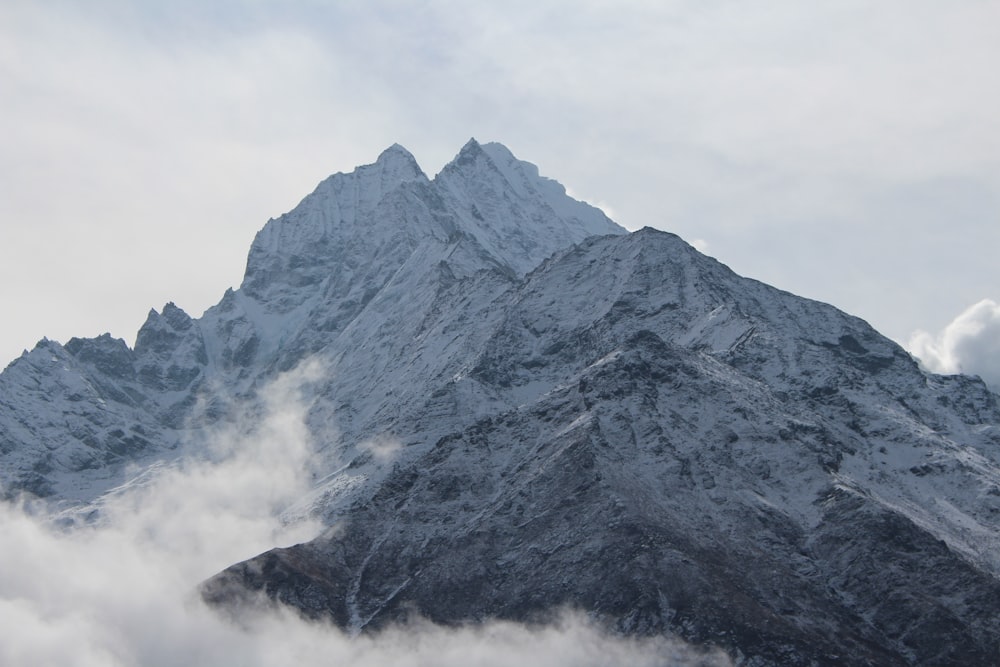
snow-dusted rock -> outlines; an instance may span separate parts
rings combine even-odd
[[[306,545],[276,550],[226,571],[206,585],[206,596],[220,604],[256,590],[356,630],[380,626],[415,611],[444,623],[496,617],[528,619],[562,605],[578,606],[629,632],[675,632],[775,664],[884,664],[983,663],[996,654],[1000,623],[992,611],[1000,601],[997,498],[1000,463],[997,397],[974,379],[927,376],[906,353],[855,317],[738,276],[670,234],[647,229],[632,235],[591,238],[558,255],[492,300],[493,281],[481,274],[442,291],[455,308],[434,308],[420,345],[395,358],[430,369],[457,331],[473,337],[474,345],[455,349],[437,390],[398,418],[386,420],[403,444],[389,475],[373,478],[345,504],[327,501],[328,519],[343,528]],[[462,312],[487,301],[492,311],[467,322]]]

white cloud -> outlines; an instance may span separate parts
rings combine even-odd
[[[0,664],[12,667],[68,665],[94,667],[142,665],[146,667],[239,665],[247,667],[296,664],[304,667],[347,664],[359,667],[416,666],[549,666],[592,665],[729,664],[720,654],[704,655],[668,638],[636,640],[606,635],[581,616],[568,614],[550,627],[538,628],[499,622],[455,630],[419,623],[353,639],[327,624],[305,621],[287,610],[243,617],[238,626],[206,607],[196,593],[199,582],[228,565],[272,547],[311,538],[320,527],[309,523],[283,524],[276,517],[308,487],[308,463],[312,450],[305,422],[311,383],[321,379],[320,367],[313,362],[285,375],[265,390],[260,415],[248,407],[229,428],[217,431],[210,440],[212,463],[191,460],[157,471],[145,482],[120,489],[104,502],[101,521],[67,526],[8,503],[0,506]]]
[[[936,336],[923,331],[915,332],[909,342],[908,348],[929,370],[939,373],[962,373],[978,375],[996,391],[1000,391],[1000,304],[990,299],[984,299],[961,313]]]

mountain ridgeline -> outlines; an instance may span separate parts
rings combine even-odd
[[[267,223],[252,242],[243,283],[197,320],[171,304],[150,313],[132,349],[109,336],[38,344],[0,374],[0,483],[7,496],[28,492],[57,505],[90,507],[137,469],[196,451],[200,432],[238,405],[254,405],[260,386],[307,360],[318,360],[325,372],[314,388],[307,422],[317,446],[315,486],[287,515],[311,514],[331,528],[309,543],[272,550],[231,567],[202,584],[202,596],[222,608],[270,598],[354,632],[377,630],[416,615],[447,625],[498,619],[542,622],[568,606],[628,635],[668,633],[727,651],[739,665],[1000,665],[1000,410],[997,396],[975,377],[927,374],[907,353],[856,317],[739,276],[671,234],[651,229],[627,232],[499,145],[472,141],[432,180],[399,145],[387,149],[373,164],[327,178],[291,212]],[[394,443],[374,454],[372,442]]]

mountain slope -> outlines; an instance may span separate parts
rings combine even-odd
[[[491,331],[483,346],[416,411],[432,415],[397,421],[405,446],[390,474],[328,519],[342,528],[309,544],[277,550],[231,568],[205,586],[208,599],[225,604],[256,590],[356,630],[379,626],[414,611],[444,623],[497,616],[521,620],[568,603],[606,619],[628,633],[669,631],[780,664],[988,664],[997,653],[1000,624],[991,611],[1000,603],[997,516],[1000,445],[996,396],[973,379],[928,377],[902,350],[854,317],[737,276],[667,233],[645,230],[627,236],[590,239],[548,261],[492,304],[501,313],[479,324]],[[454,289],[476,303],[489,300],[475,276]],[[432,336],[455,330],[453,310],[429,328]],[[456,429],[435,439],[443,421]]]
[[[904,351],[855,317],[740,276],[670,234],[648,229],[629,234],[499,145],[471,142],[432,180],[405,149],[393,145],[372,164],[327,178],[291,212],[264,225],[251,246],[244,283],[196,320],[171,304],[149,314],[133,349],[110,337],[41,343],[0,373],[0,482],[8,496],[25,491],[90,512],[103,493],[154,463],[200,452],[207,427],[234,412],[254,414],[259,386],[308,360],[323,367],[306,421],[317,443],[315,484],[284,516],[316,515],[330,528],[310,543],[271,551],[232,567],[203,585],[204,598],[223,606],[252,599],[259,592],[355,631],[376,629],[415,612],[447,624],[492,618],[543,619],[563,606],[577,607],[629,634],[669,632],[722,647],[744,664],[993,664],[1000,649],[1000,410],[996,396],[974,377],[927,375]]]

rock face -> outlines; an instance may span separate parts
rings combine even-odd
[[[672,235],[652,229],[626,233],[499,145],[472,142],[432,181],[398,145],[387,150],[375,164],[328,178],[293,211],[267,224],[252,243],[245,282],[197,321],[170,305],[144,324],[134,351],[109,338],[40,344],[0,374],[0,444],[6,484],[61,498],[89,498],[113,480],[121,462],[170,457],[190,427],[210,421],[232,400],[253,401],[258,383],[311,357],[329,370],[309,415],[324,475],[297,509],[321,516],[331,528],[309,543],[266,553],[224,571],[203,585],[204,598],[223,606],[261,593],[355,631],[378,628],[415,612],[445,624],[496,618],[533,620],[570,605],[632,634],[669,632],[722,647],[743,664],[997,664],[1000,644],[1000,413],[997,396],[976,378],[926,374],[904,351],[855,317],[734,274]]]

